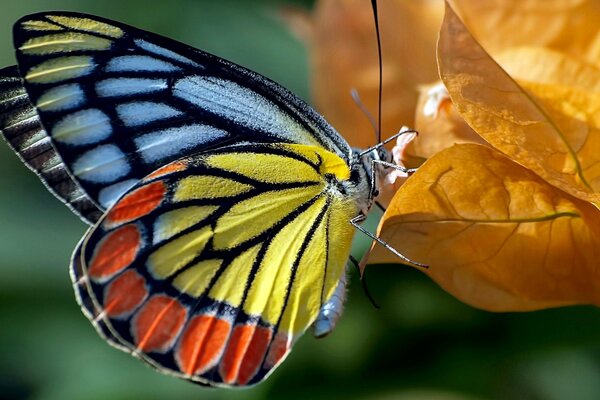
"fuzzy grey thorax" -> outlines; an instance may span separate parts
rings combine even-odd
[[[367,215],[379,193],[379,186],[385,174],[387,167],[375,161],[381,161],[393,163],[393,159],[392,154],[382,146],[365,153],[362,149],[352,148],[352,158],[350,163],[351,169],[351,180],[355,186],[355,198],[363,215]]]

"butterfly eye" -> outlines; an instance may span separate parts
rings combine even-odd
[[[386,148],[382,147],[378,149],[378,155],[380,160],[391,162],[392,160],[391,154]]]

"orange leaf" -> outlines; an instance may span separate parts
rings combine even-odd
[[[441,77],[458,111],[474,130],[488,142],[514,160],[532,170],[548,182],[577,197],[600,204],[600,196],[590,184],[590,179],[579,158],[579,136],[575,137],[564,131],[542,106],[526,91],[513,80],[485,51],[475,40],[448,4],[446,4],[446,13],[440,34],[438,45],[438,61]]]
[[[531,81],[539,83],[566,86],[595,93],[600,92],[600,68],[575,58],[569,54],[540,47],[519,47],[504,50],[496,56],[496,60],[511,77],[520,81]]]
[[[362,0],[322,0],[317,3],[314,18],[314,38],[309,49],[311,61],[313,97],[317,108],[338,131],[354,146],[365,148],[375,143],[376,139],[371,125],[350,96],[351,89],[356,88],[364,104],[373,114],[377,114],[378,68],[377,45],[370,2]],[[388,137],[397,132],[404,125],[412,126],[418,85],[438,80],[435,59],[435,45],[443,11],[442,2],[393,0],[379,1],[379,11],[383,56],[383,75],[382,128],[383,138]]]
[[[463,144],[444,150],[428,160],[397,192],[381,222],[379,231],[382,239],[413,260],[430,265],[426,273],[448,292],[465,302],[480,308],[496,311],[523,311],[562,305],[592,303],[600,306],[600,279],[597,261],[600,257],[600,211],[588,203],[573,197],[547,183],[535,174],[490,148],[473,144]],[[369,258],[369,262],[398,262],[397,258],[377,244]]]
[[[600,108],[600,93],[591,93],[568,86],[531,83],[522,84],[530,93],[534,95],[536,100],[548,113],[560,131],[564,133],[570,144],[575,150],[579,164],[590,186],[596,193],[600,192],[600,143],[600,117],[598,112]]]
[[[507,48],[524,45],[545,47],[567,53],[572,56],[600,65],[600,32],[597,25],[600,20],[600,8],[597,0],[512,0],[492,1],[470,0],[453,0],[452,4],[474,36],[480,41],[492,55]]]

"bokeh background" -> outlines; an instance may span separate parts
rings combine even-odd
[[[529,400],[600,399],[600,311],[592,307],[573,307],[529,313],[493,314],[475,310],[449,296],[416,270],[396,265],[371,267],[367,275],[369,288],[382,308],[378,311],[368,302],[355,273],[351,280],[350,301],[335,333],[320,341],[308,335],[301,339],[286,362],[265,382],[249,390],[210,390],[157,374],[142,363],[106,345],[79,311],[73,297],[67,270],[70,253],[86,227],[44,189],[43,185],[28,171],[4,144],[0,146],[0,399],[68,400],[73,399],[357,399],[458,400],[481,399],[524,399]],[[255,70],[279,82],[310,102],[306,51],[277,17],[276,9],[284,4],[312,8],[313,1],[181,0],[162,1],[154,0],[20,0],[2,3],[0,14],[0,66],[14,64],[11,34],[12,23],[24,14],[45,10],[77,10],[112,18],[191,44]],[[357,257],[366,245],[365,239],[354,249]]]

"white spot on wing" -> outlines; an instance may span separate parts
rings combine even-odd
[[[129,173],[130,167],[126,160],[125,154],[115,145],[110,144],[100,146],[88,151],[82,155],[73,163],[72,168],[73,174],[82,180],[99,183],[108,183],[113,182],[119,178]]]
[[[53,153],[51,157],[43,163],[42,167],[40,170],[41,173],[47,173],[58,166],[62,166],[62,161],[60,157],[57,153]]]
[[[234,82],[213,77],[205,76],[192,76],[177,80],[172,91],[175,96],[187,101],[193,105],[252,129],[269,133],[280,138],[291,139],[298,143],[318,145],[317,141],[308,134],[302,126],[269,100],[255,92]]]
[[[108,208],[112,206],[123,194],[136,184],[140,180],[134,179],[131,179],[119,182],[103,188],[99,193],[99,197],[98,198],[100,203],[104,208]]]
[[[56,123],[51,130],[51,136],[56,140],[63,143],[73,145],[81,145],[95,143],[108,137],[111,133],[112,129],[109,117],[101,111],[96,109],[83,110],[67,115]]]
[[[19,149],[20,152],[26,151],[30,149],[35,146],[42,146],[46,144],[49,140],[49,138],[45,130],[40,129],[29,137],[24,142],[20,144]]]
[[[204,68],[201,65],[177,53],[141,39],[135,40],[135,44],[144,50],[157,55],[187,64],[195,67]]]
[[[208,125],[196,124],[166,129],[149,133],[134,139],[138,152],[146,163],[150,163],[162,160],[177,154],[184,150],[201,146],[206,143],[226,137],[229,134],[225,131]]]
[[[52,88],[44,92],[37,100],[36,107],[43,111],[60,111],[72,109],[82,104],[85,100],[85,96],[83,91],[79,84],[67,84]]]
[[[120,119],[121,119],[126,126],[137,126],[146,124],[155,121],[175,117],[183,114],[182,112],[166,104],[147,101],[141,101],[122,104],[119,104],[116,109]]]
[[[181,71],[181,68],[162,60],[150,56],[134,55],[115,57],[109,61],[106,67],[106,71],[111,72],[136,71],[165,72]]]
[[[101,97],[108,97],[123,96],[156,92],[167,88],[167,81],[163,79],[131,78],[111,78],[100,81],[96,84],[96,92]]]
[[[83,199],[89,199],[89,197],[80,187],[76,187],[72,192],[66,194],[66,199],[71,203]]]

